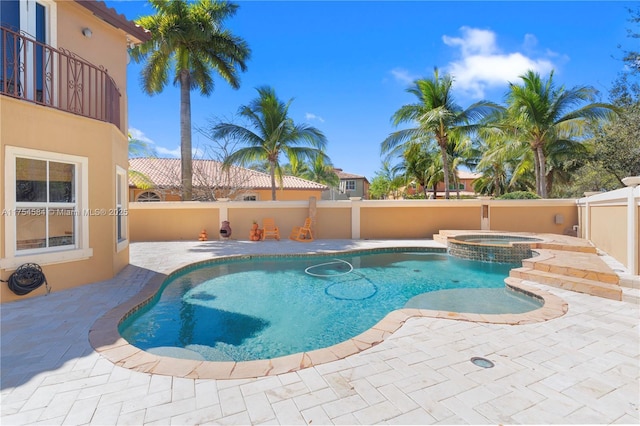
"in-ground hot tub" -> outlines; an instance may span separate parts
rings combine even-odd
[[[536,243],[544,241],[538,238],[515,235],[503,234],[465,234],[448,238],[448,250],[450,255],[466,259],[485,261],[489,262],[512,263],[518,263],[525,259],[535,256],[532,250]]]

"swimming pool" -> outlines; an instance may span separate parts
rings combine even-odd
[[[335,254],[331,256],[271,257],[220,262],[188,268],[169,278],[155,298],[120,323],[119,333],[134,346],[155,354],[214,361],[242,361],[272,358],[327,347],[344,341],[369,329],[390,312],[405,307],[448,310],[447,306],[458,309],[460,297],[479,301],[493,300],[489,305],[494,311],[484,313],[521,313],[539,308],[542,302],[505,289],[503,280],[514,265],[476,262],[454,258],[443,253],[395,250],[372,253]],[[486,292],[482,297],[464,291],[468,288]],[[474,304],[467,303],[465,308],[473,312]]]

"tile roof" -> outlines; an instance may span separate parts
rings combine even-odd
[[[459,170],[457,171],[458,179],[477,179],[483,176],[481,173],[476,173],[468,171],[463,170]]]
[[[363,176],[344,172],[342,169],[335,168],[334,170],[337,175],[338,175],[339,179],[362,179],[367,180],[367,178]]]
[[[271,180],[268,174],[249,169],[236,166],[231,166],[229,173],[222,172],[222,162],[211,160],[193,159],[193,187],[201,186],[230,188],[261,189],[271,189]],[[157,187],[180,187],[181,160],[177,158],[134,158],[129,160],[129,168],[144,175]],[[327,186],[315,182],[292,176],[283,176],[283,190],[326,190]],[[129,185],[136,186],[140,182],[140,178],[129,175]]]

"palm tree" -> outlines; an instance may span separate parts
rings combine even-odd
[[[243,165],[259,161],[267,161],[269,166],[269,173],[271,178],[272,200],[276,200],[276,176],[282,187],[282,168],[280,164],[280,156],[314,159],[319,156],[329,162],[323,151],[327,143],[325,135],[317,128],[304,124],[296,125],[288,115],[289,108],[292,100],[285,103],[278,99],[273,88],[265,86],[257,89],[259,96],[248,105],[240,107],[238,114],[249,122],[247,128],[233,123],[220,123],[213,128],[215,138],[219,138],[228,136],[249,145],[230,154],[222,164],[227,168],[236,163]]]
[[[173,83],[180,86],[180,117],[182,200],[187,201],[192,199],[192,174],[191,111],[190,91],[197,88],[204,96],[209,96],[214,90],[213,70],[236,90],[239,86],[238,69],[245,71],[250,52],[247,43],[223,27],[223,22],[236,13],[238,6],[232,3],[215,0],[198,0],[192,3],[182,0],[149,0],[157,14],[138,18],[136,23],[152,33],[150,40],[131,50],[132,58],[137,62],[146,61],[142,71],[142,83],[144,91],[151,95],[162,92],[168,81],[170,74],[173,74]]]
[[[283,171],[286,175],[294,176],[303,178],[309,171],[309,167],[307,163],[301,158],[293,156],[287,159],[290,161],[282,167]],[[269,168],[267,163],[267,167],[264,167],[264,171],[268,173]]]
[[[521,143],[507,143],[498,139],[481,140],[482,156],[476,167],[476,171],[483,175],[474,182],[474,190],[479,193],[497,197],[506,193],[518,190],[532,190],[534,186],[533,165],[533,156],[528,146]]]
[[[437,158],[437,152],[431,148],[436,144],[413,143],[408,145],[403,154],[403,160],[402,164],[404,171],[404,177],[406,182],[415,183],[418,188],[422,188],[425,198],[427,198],[428,188],[435,187],[442,176],[441,170],[441,166]]]
[[[582,136],[588,128],[589,121],[612,117],[616,110],[614,106],[606,103],[590,103],[577,109],[572,109],[578,104],[593,101],[597,91],[591,86],[578,86],[571,89],[555,88],[553,82],[553,70],[547,80],[543,80],[538,73],[530,70],[519,78],[523,79],[521,85],[510,83],[510,90],[507,96],[506,126],[513,140],[527,142],[533,153],[537,195],[545,199],[548,195],[547,180],[547,154],[554,150],[553,145],[560,144],[569,145],[576,142],[573,138]]]
[[[449,199],[449,162],[447,158],[447,150],[450,132],[455,131],[463,133],[470,133],[478,128],[477,122],[500,109],[498,105],[485,101],[478,102],[464,110],[454,102],[451,91],[453,80],[451,76],[447,74],[441,77],[436,67],[433,78],[425,78],[414,81],[413,86],[407,89],[408,93],[415,95],[417,99],[417,103],[405,105],[395,112],[392,118],[394,125],[410,122],[416,123],[417,127],[400,130],[389,135],[382,143],[382,151],[387,152],[396,146],[408,140],[426,140],[435,138],[440,149],[444,171],[445,198]]]
[[[326,185],[330,187],[337,188],[340,183],[340,179],[335,170],[334,166],[326,161],[326,156],[316,156],[311,164],[301,176],[302,177],[308,180]]]

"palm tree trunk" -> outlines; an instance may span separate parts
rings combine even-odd
[[[536,189],[536,194],[540,196],[540,186],[539,159],[537,153],[537,148],[533,147],[532,148],[534,160],[534,170]]]
[[[539,179],[537,179],[539,183],[538,195],[543,198],[547,198],[546,183],[546,169],[545,164],[546,160],[544,154],[543,149],[541,145],[539,145],[536,150],[536,157],[537,155],[539,165],[538,168]]]
[[[270,175],[272,191],[272,200],[276,202],[276,189],[275,170],[275,164],[271,163],[270,166]]]
[[[445,199],[450,199],[449,184],[449,169],[448,158],[446,148],[446,140],[444,140],[443,143],[439,143],[440,147],[443,165],[444,180],[445,192]]]
[[[181,148],[181,167],[182,201],[192,201],[192,179],[193,175],[192,166],[192,150],[191,127],[190,83],[190,75],[188,70],[182,70],[180,73],[180,126]]]

